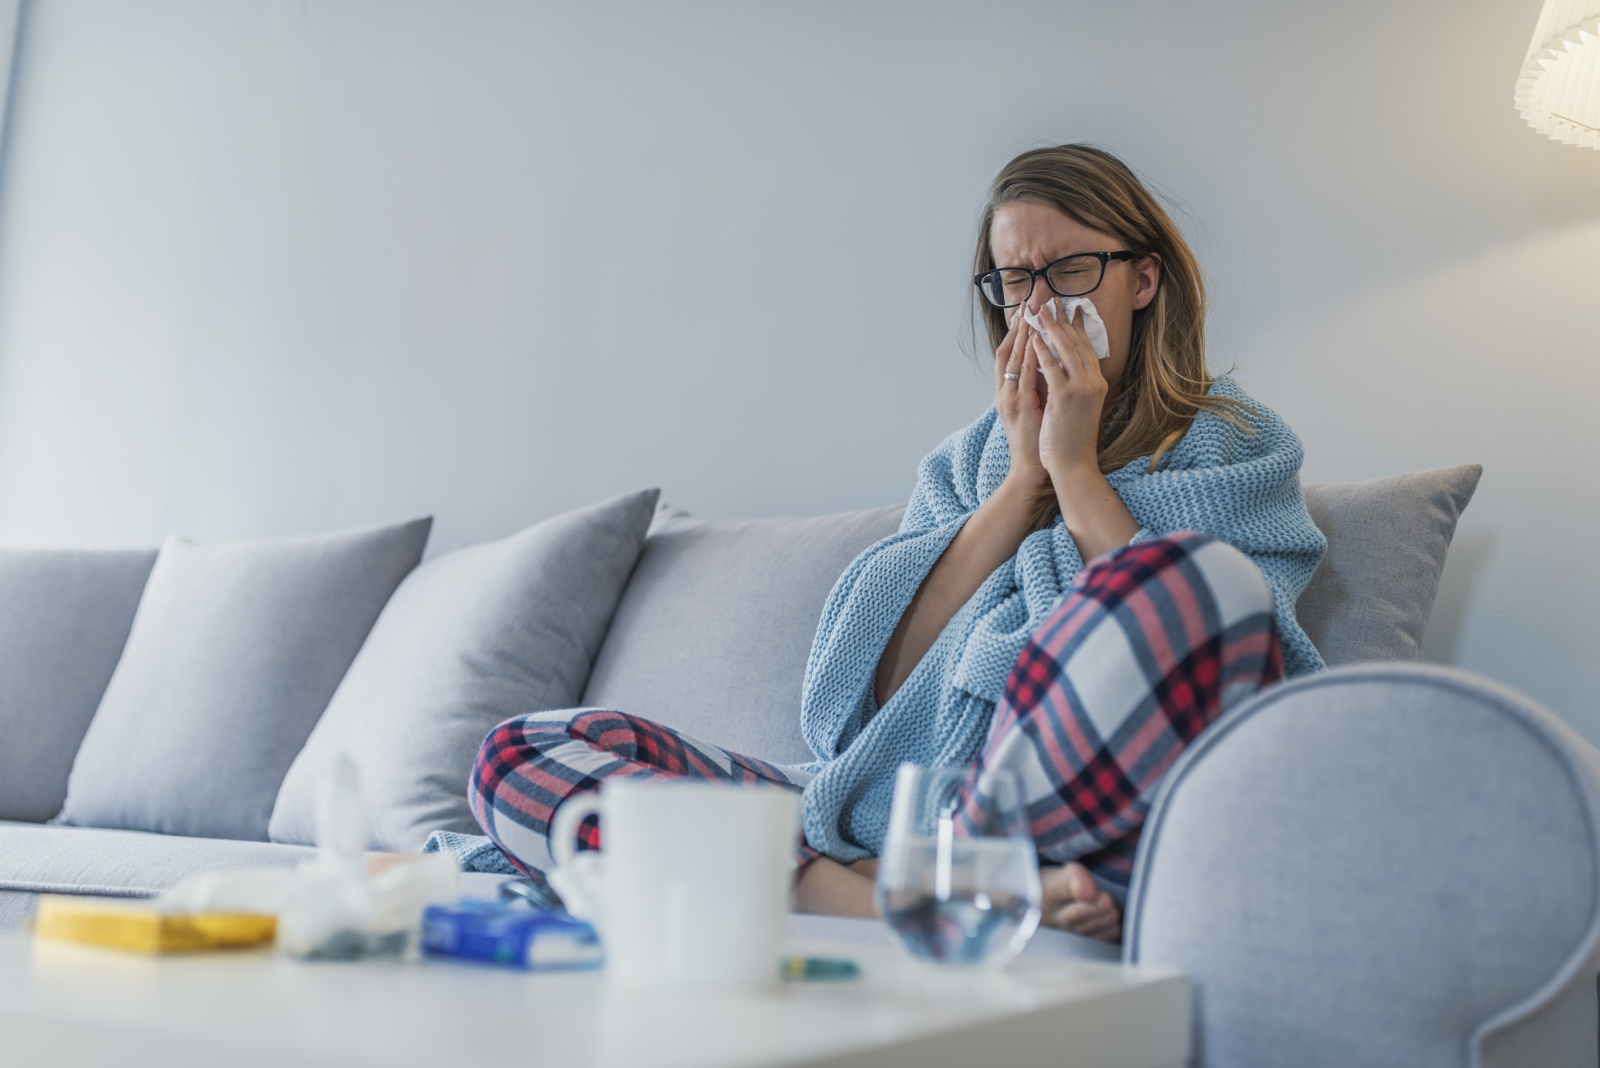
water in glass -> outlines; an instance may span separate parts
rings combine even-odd
[[[1015,957],[1036,928],[1039,920],[1040,886],[1035,849],[1027,828],[1019,783],[1010,772],[985,772],[969,785],[966,769],[901,766],[897,775],[888,832],[878,870],[876,890],[878,908],[902,950],[916,960],[956,966],[997,967]]]

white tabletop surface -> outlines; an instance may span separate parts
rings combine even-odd
[[[32,938],[24,933],[0,934],[0,1063],[10,1066],[114,1065],[124,1068],[242,1065],[361,1065],[432,1068],[497,1060],[528,1067],[773,1066],[1028,1065],[1158,1068],[1181,1063],[1188,1052],[1190,1003],[1187,980],[1174,970],[1025,957],[999,973],[948,981],[908,964],[882,943],[817,941],[801,924],[792,945],[798,953],[850,957],[863,967],[859,981],[787,984],[772,994],[737,997],[690,997],[617,990],[606,985],[603,973],[528,973],[443,962],[303,963],[261,951],[161,959]]]

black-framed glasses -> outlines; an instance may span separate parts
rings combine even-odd
[[[1063,298],[1081,296],[1094,291],[1101,283],[1108,263],[1113,260],[1128,261],[1139,258],[1139,252],[1123,251],[1081,253],[1063,257],[1038,270],[1020,267],[998,268],[976,275],[974,283],[987,301],[996,307],[1005,308],[1025,303],[1029,299],[1037,279],[1043,277],[1052,292]]]

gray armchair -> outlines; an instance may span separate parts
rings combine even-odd
[[[1128,902],[1124,958],[1131,963],[1170,964],[1186,969],[1196,984],[1196,1062],[1222,1068],[1388,1065],[1441,1066],[1596,1065],[1597,1055],[1596,973],[1600,970],[1600,752],[1545,710],[1503,687],[1456,670],[1408,664],[1374,664],[1337,669],[1268,691],[1231,711],[1183,755],[1168,777],[1149,817]]]

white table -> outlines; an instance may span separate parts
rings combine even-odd
[[[853,982],[789,984],[771,995],[716,998],[647,994],[609,989],[601,973],[526,973],[442,962],[301,963],[264,952],[155,959],[8,933],[0,936],[0,1063],[10,1068],[116,1065],[120,1068],[304,1065],[438,1068],[499,1062],[526,1068],[780,1066],[919,1066],[1162,1068],[1182,1063],[1189,1050],[1190,999],[1187,980],[1177,971],[1024,956],[1002,973],[942,983],[905,963],[873,937],[848,943],[794,939],[795,952],[849,957],[861,963],[863,976]]]

